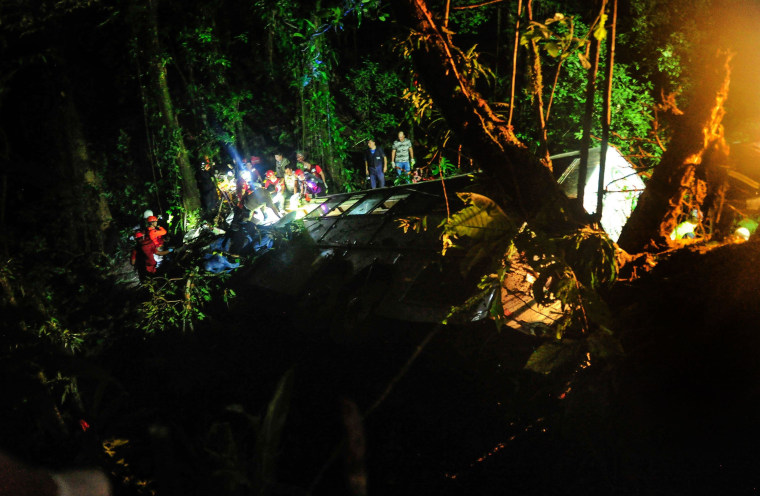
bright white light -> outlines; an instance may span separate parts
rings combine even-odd
[[[750,230],[745,227],[741,227],[737,229],[736,229],[735,233],[737,237],[745,241],[749,240],[750,234]]]

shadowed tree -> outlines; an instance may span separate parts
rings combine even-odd
[[[199,188],[196,181],[195,170],[191,165],[187,148],[184,141],[183,131],[179,124],[171,97],[166,64],[166,57],[162,50],[159,36],[158,13],[159,0],[146,0],[145,4],[132,6],[137,38],[146,54],[148,71],[148,86],[152,101],[157,110],[158,116],[163,127],[161,131],[164,137],[164,156],[175,163],[163,165],[176,168],[176,179],[179,183],[182,204],[186,211],[194,211],[201,207]]]

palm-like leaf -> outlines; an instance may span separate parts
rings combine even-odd
[[[515,232],[515,227],[513,223],[499,206],[492,200],[482,195],[471,193],[458,193],[458,195],[468,206],[441,223],[444,233],[454,237],[468,237],[478,241],[491,240],[498,238],[511,237]]]

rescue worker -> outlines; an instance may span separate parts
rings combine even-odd
[[[284,210],[284,205],[283,182],[280,178],[276,176],[274,170],[268,170],[265,175],[266,179],[263,186],[264,189],[269,191],[272,197],[272,201],[277,205],[280,211]]]
[[[174,249],[163,250],[158,247],[148,235],[139,230],[135,235],[136,245],[132,252],[130,261],[132,266],[136,267],[141,278],[148,276],[156,275],[158,264],[157,256],[163,256],[171,253]]]
[[[310,197],[308,200],[304,197],[304,192],[305,188],[303,184],[305,181],[305,177],[303,172],[301,169],[297,169],[294,173],[296,180],[295,187],[296,193],[301,200],[306,201],[310,201]]]
[[[167,232],[167,231],[164,227],[158,226],[158,217],[151,215],[146,219],[147,225],[147,232],[149,237],[157,247],[161,247],[164,243],[163,239]]]
[[[276,206],[273,202],[271,196],[267,190],[259,186],[253,188],[250,192],[246,194],[242,201],[243,206],[249,211],[246,220],[251,221],[257,211],[261,213],[262,218],[266,221],[266,209],[263,207],[268,207],[279,218],[282,216]]]
[[[245,162],[245,169],[240,174],[237,184],[237,192],[239,203],[241,206],[246,195],[255,189],[255,187],[261,183],[261,175],[255,167],[253,162]],[[251,157],[251,159],[259,159],[256,157]]]
[[[282,183],[273,170],[268,170],[265,175],[265,181],[263,185],[264,189],[269,189],[270,186],[274,188],[275,193],[282,191]]]
[[[320,166],[306,161],[303,153],[299,151],[296,155],[297,161],[306,176],[313,175],[316,182],[319,183],[320,191],[328,192],[327,184],[324,172]]]

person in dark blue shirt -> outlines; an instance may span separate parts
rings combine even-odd
[[[368,148],[365,152],[364,156],[365,172],[367,176],[370,180],[370,184],[372,189],[385,186],[385,179],[384,175],[387,170],[387,158],[382,149],[376,146],[374,139],[368,139]]]

